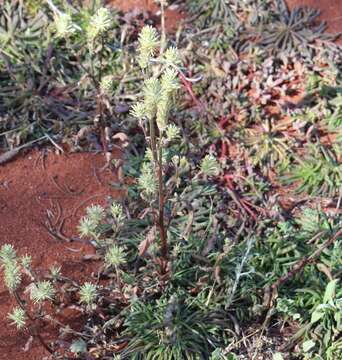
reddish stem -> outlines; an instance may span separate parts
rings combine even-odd
[[[194,103],[202,110],[206,109],[205,108],[203,104],[199,101],[193,91],[192,86],[192,85],[186,78],[183,74],[182,72],[179,72],[180,79],[188,93],[189,93]]]

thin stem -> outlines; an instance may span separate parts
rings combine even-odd
[[[158,160],[158,157],[156,145],[156,139],[154,123],[152,119],[149,119],[149,125],[150,139],[152,154],[154,166],[155,173],[157,169]]]
[[[33,321],[35,320],[30,314],[25,306],[18,293],[16,292],[18,291],[14,291],[13,294],[16,301],[20,308],[24,311],[25,311],[25,313],[30,320]]]
[[[161,5],[161,32],[162,30],[161,38],[161,43],[160,54],[163,54],[164,51],[166,46],[166,37],[165,20],[165,0],[162,0],[160,1]]]
[[[150,141],[150,146],[152,151],[153,163],[153,168],[155,175],[157,172],[157,163],[158,163],[156,146],[155,131],[154,124],[152,119],[149,119],[149,123]],[[157,225],[157,220],[155,214],[155,213],[152,208],[152,214],[155,225]]]
[[[162,154],[162,150],[161,139],[159,142],[159,158],[158,171],[159,205],[159,225],[161,242],[162,248],[161,246],[162,257],[167,260],[168,254],[168,249],[167,236],[164,221],[164,213],[165,199],[164,194],[163,173]]]
[[[122,284],[119,272],[118,266],[115,266],[115,268],[116,280],[118,284],[120,289],[122,288]]]
[[[100,85],[102,80],[103,64],[103,56],[104,42],[104,38],[102,34],[101,37],[101,44],[100,57],[100,61],[99,78],[99,83]]]
[[[27,329],[31,336],[36,337],[44,348],[49,352],[49,353],[54,354],[54,350],[47,344],[37,330],[36,330],[33,332],[31,328],[27,327]],[[13,294],[15,299],[19,306],[25,313],[29,319],[30,320],[34,323],[37,319],[33,317],[32,316],[29,312],[25,306],[18,293],[16,292],[18,291],[14,291]]]
[[[60,326],[60,328],[64,330],[67,333],[71,333],[78,336],[85,338],[89,338],[91,336],[88,336],[82,333],[78,332],[73,329],[68,325],[66,325],[59,321],[53,318],[49,315],[47,315],[43,317],[45,319],[56,325]]]
[[[32,336],[36,336],[41,344],[49,353],[53,355],[54,354],[54,350],[47,344],[39,333],[40,332],[33,333],[29,328],[29,332],[30,332]]]
[[[164,193],[163,174],[162,153],[162,149],[161,140],[160,140],[157,149],[157,144],[155,131],[153,119],[149,121],[150,129],[150,135],[151,147],[155,172],[158,178],[158,218],[155,222],[159,229],[160,236],[161,242],[161,251],[163,259],[167,259],[168,255],[168,248],[166,231],[164,221],[164,208],[165,202]],[[164,269],[161,270],[164,271]]]

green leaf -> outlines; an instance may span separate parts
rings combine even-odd
[[[320,310],[322,309],[317,309],[312,313],[311,318],[311,324],[315,323],[321,319],[324,315],[324,311]]]
[[[315,342],[312,340],[308,340],[306,341],[302,344],[303,350],[304,352],[308,352],[315,346]]]
[[[334,299],[335,295],[336,286],[338,281],[338,279],[333,279],[335,280],[330,281],[327,286],[325,292],[323,300],[324,303],[328,303],[330,301]]]
[[[273,356],[273,360],[284,360],[284,359],[281,353],[277,352],[278,353],[274,353]]]
[[[229,353],[227,356],[227,360],[237,360],[238,359],[236,355],[233,353]]]

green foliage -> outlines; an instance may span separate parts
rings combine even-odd
[[[202,160],[200,167],[201,172],[206,176],[218,176],[218,175],[220,172],[220,166],[218,162],[214,156],[212,155],[206,155]]]
[[[334,279],[327,284],[322,298],[318,299],[314,308],[311,314],[310,326],[306,332],[306,337],[310,339],[303,342],[303,351],[307,357],[321,356],[323,355],[328,360],[336,359],[341,352],[342,346],[340,336],[342,329],[342,321],[341,317],[342,309],[342,290],[338,280]]]
[[[121,67],[120,62],[120,50],[113,51],[114,46],[119,40],[115,13],[105,8],[95,8],[84,6],[78,9],[65,2],[58,8],[50,1],[43,5],[36,15],[29,11],[28,6],[21,1],[6,1],[0,7],[0,35],[1,51],[0,82],[1,86],[0,99],[0,115],[8,114],[0,125],[0,130],[7,135],[3,145],[7,147],[17,146],[28,141],[30,137],[37,138],[43,133],[50,133],[50,136],[61,135],[60,131],[69,128],[77,131],[80,127],[93,122],[96,114],[96,94],[101,85],[101,90],[109,99],[113,98],[116,87],[113,78]],[[81,111],[75,104],[83,103]],[[111,107],[107,101],[106,112]]]
[[[172,296],[169,300],[163,299],[154,304],[145,304],[138,302],[133,303],[125,322],[125,333],[132,338],[127,348],[122,354],[122,358],[141,359],[147,358],[156,359],[187,359],[208,358],[209,354],[224,341],[224,331],[226,326],[223,313],[207,311],[197,307],[196,303],[188,304],[184,303],[175,296]]]
[[[320,14],[318,10],[311,9],[303,7],[298,7],[292,10],[289,10],[284,0],[277,0],[279,13],[266,25],[262,28],[260,45],[264,47],[268,48],[274,52],[297,50],[299,51],[308,50],[311,44],[318,39],[325,39],[328,37],[323,33],[326,28],[324,23],[317,23],[317,18]]]
[[[203,21],[205,25],[213,24],[223,22],[227,22],[234,25],[238,23],[238,17],[236,13],[236,2],[229,0],[214,0],[210,1],[201,0],[197,1],[194,1],[192,7],[193,12],[203,14]]]
[[[247,131],[246,144],[251,147],[250,155],[253,160],[253,164],[262,167],[267,166],[273,167],[280,163],[282,167],[286,168],[289,163],[289,145],[288,147],[289,140],[284,135],[282,126],[276,126],[270,122],[266,125],[263,125],[261,130],[249,129]]]
[[[328,150],[323,147],[319,147],[311,146],[308,153],[304,159],[297,158],[297,164],[291,170],[290,174],[284,179],[286,184],[298,184],[296,192],[300,193],[303,192],[317,196],[334,196],[338,194],[342,185],[342,166],[338,161],[333,152]]]

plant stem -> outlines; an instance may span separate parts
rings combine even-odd
[[[158,171],[159,205],[159,224],[161,243],[161,249],[162,257],[167,260],[168,254],[168,249],[167,236],[164,221],[164,204],[165,200],[164,195],[163,172],[162,155],[162,146],[160,142],[159,143],[159,162],[157,171]]]
[[[30,332],[32,336],[36,336],[41,344],[49,353],[53,355],[54,354],[54,350],[47,344],[39,333],[40,332],[32,333],[30,329],[29,332]]]
[[[17,291],[14,291],[13,294],[16,301],[20,308],[24,311],[25,311],[26,314],[28,318],[32,321],[36,320],[30,315],[30,314],[27,310]]]
[[[158,179],[158,219],[155,219],[155,223],[159,230],[160,237],[161,243],[161,253],[163,258],[167,260],[168,254],[168,249],[167,238],[164,220],[164,209],[165,201],[164,192],[163,175],[162,152],[162,145],[160,140],[157,148],[157,144],[154,124],[153,120],[149,120],[150,134],[150,140],[154,166],[154,170],[157,175]],[[164,272],[165,268],[161,270]]]
[[[162,31],[161,38],[161,45],[160,52],[162,55],[164,51],[166,46],[166,37],[165,20],[165,0],[161,0],[160,2],[161,6],[161,33]]]
[[[47,344],[37,330],[36,328],[34,332],[33,332],[31,328],[27,327],[27,329],[31,336],[36,337],[44,348],[51,354],[54,354],[54,350]],[[19,295],[15,290],[13,293],[13,294],[16,301],[21,309],[25,311],[25,313],[29,319],[30,320],[34,323],[35,323],[37,319],[32,316],[27,309],[24,304]]]

